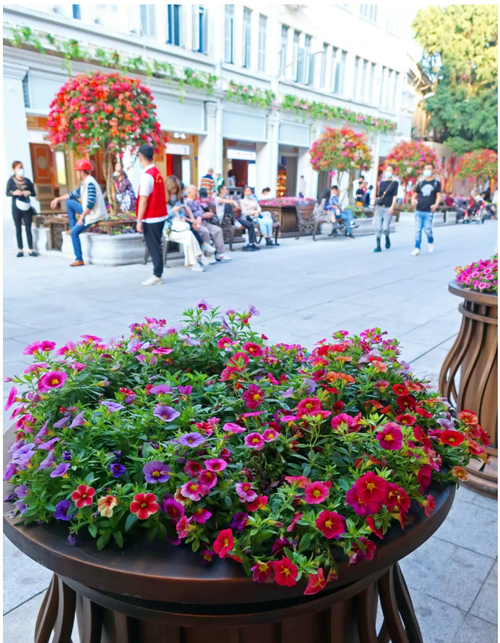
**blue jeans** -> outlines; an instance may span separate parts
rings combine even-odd
[[[346,230],[345,234],[351,234],[351,224],[354,220],[354,216],[351,210],[349,209],[344,209],[346,210],[341,210],[340,214],[336,217],[345,220]]]
[[[273,220],[271,216],[267,216],[264,212],[263,216],[256,219],[259,226],[261,232],[263,236],[266,236],[272,239],[273,229]]]
[[[421,245],[422,234],[422,230],[424,230],[426,234],[429,244],[433,243],[434,239],[433,238],[432,228],[433,218],[433,212],[426,212],[417,210],[415,213],[415,248],[420,249]]]
[[[75,215],[80,215],[83,211],[83,207],[79,201],[72,199],[66,200],[66,209],[68,217],[70,229],[74,227],[76,223],[78,217]]]
[[[83,261],[81,243],[79,237],[80,234],[88,229],[91,225],[79,225],[77,224],[72,227],[71,232],[71,237],[75,254],[76,261]]]

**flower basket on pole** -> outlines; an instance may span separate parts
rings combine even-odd
[[[495,151],[487,149],[481,149],[469,152],[462,156],[459,162],[458,171],[459,178],[473,181],[476,187],[486,182],[490,183],[493,179],[495,182],[498,178],[498,155]]]
[[[108,199],[113,213],[117,210],[112,183],[113,160],[117,157],[121,158],[126,150],[133,152],[142,144],[149,143],[159,149],[167,140],[161,129],[156,117],[154,99],[149,88],[143,85],[139,79],[127,77],[117,73],[90,72],[73,77],[63,85],[51,103],[48,119],[48,140],[50,145],[74,151],[80,156],[92,154],[99,150],[104,150],[105,173]]]
[[[404,141],[393,147],[388,154],[385,161],[385,166],[392,165],[400,181],[404,186],[411,180],[414,184],[421,174],[425,164],[433,163],[436,168],[438,159],[435,151],[422,141]]]

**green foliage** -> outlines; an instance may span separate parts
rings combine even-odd
[[[413,25],[417,42],[423,47],[422,67],[434,84],[434,95],[426,100],[424,107],[431,114],[430,125],[435,131],[437,140],[445,143],[459,154],[484,147],[497,150],[498,124],[497,110],[498,106],[498,21],[496,5],[471,4],[467,5],[432,6],[419,10]]]

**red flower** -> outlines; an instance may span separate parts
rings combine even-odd
[[[391,387],[393,392],[397,395],[400,396],[404,395],[408,395],[409,393],[407,389],[404,385],[400,384],[396,384]]]
[[[353,509],[355,513],[361,516],[378,513],[382,507],[382,501],[374,500],[366,500],[361,497],[360,490],[354,486],[346,492],[346,501]]]
[[[289,558],[285,557],[277,561],[273,562],[276,583],[281,586],[291,587],[295,585],[298,572],[298,570],[296,566]]]
[[[232,549],[234,545],[234,541],[233,534],[231,529],[225,529],[220,532],[214,542],[213,547],[215,553],[219,554],[219,558],[224,558]]]
[[[130,505],[130,510],[133,514],[137,514],[137,517],[141,520],[146,520],[151,515],[155,514],[160,509],[155,494],[151,493],[138,493],[133,498],[133,500]]]
[[[415,417],[409,414],[400,414],[395,416],[395,421],[399,423],[406,426],[410,426],[414,425],[417,420]]]
[[[312,415],[317,411],[321,410],[321,402],[318,398],[312,397],[314,398],[306,398],[300,401],[297,407],[298,415],[302,416],[303,415]]]
[[[403,395],[397,397],[396,402],[399,409],[403,411],[408,410],[415,410],[416,406],[416,401],[414,397],[410,395]]]
[[[251,384],[248,389],[243,395],[242,397],[246,404],[247,408],[255,409],[263,403],[264,397],[262,390],[255,384]]]
[[[346,522],[344,517],[337,513],[324,510],[320,513],[316,520],[316,526],[328,539],[337,538],[346,531]]]
[[[421,494],[428,488],[431,482],[432,476],[432,467],[429,465],[423,465],[419,470],[417,476],[417,480],[420,486],[419,490]]]
[[[268,500],[267,496],[263,495],[258,497],[254,500],[253,501],[246,504],[246,506],[247,510],[252,511],[250,512],[256,511],[261,509],[267,504]]]
[[[373,559],[375,552],[376,548],[376,544],[370,540],[364,537],[360,537],[361,544],[355,543],[353,546],[352,553],[349,560],[349,565],[353,565],[362,560],[366,560],[369,561]]]
[[[268,579],[271,574],[273,570],[272,563],[259,562],[250,569],[253,573],[252,577],[255,582],[263,583]]]
[[[72,494],[71,499],[74,501],[77,508],[82,508],[85,506],[90,506],[93,501],[93,497],[95,493],[95,489],[84,484],[78,486],[76,490]]]
[[[451,446],[455,447],[461,445],[465,439],[463,434],[457,431],[453,430],[443,430],[435,433],[439,439],[441,443]]]
[[[432,443],[429,437],[428,437],[420,426],[416,425],[413,430],[414,437],[418,442],[422,443],[425,449],[430,450],[432,449]]]
[[[384,427],[382,431],[377,432],[376,437],[381,447],[387,450],[393,450],[395,451],[401,449],[402,444],[403,434],[401,430],[397,424],[390,422]]]
[[[473,425],[478,424],[478,419],[477,415],[468,410],[464,410],[457,414],[458,419],[464,422],[464,423]]]
[[[425,502],[425,507],[424,512],[425,510],[425,515],[429,517],[431,513],[435,508],[436,507],[436,503],[432,495],[429,494]]]
[[[305,501],[309,504],[320,504],[328,497],[329,493],[329,488],[323,483],[319,481],[316,481],[305,488]]]
[[[306,595],[312,595],[317,593],[323,589],[326,585],[326,581],[324,577],[324,572],[320,567],[317,572],[314,574],[309,575],[308,584],[304,593]]]
[[[417,406],[415,409],[415,412],[425,419],[429,419],[433,417],[431,412],[430,412],[426,410],[421,407]]]
[[[372,516],[368,516],[367,515],[366,520],[367,525],[371,531],[381,539],[383,539],[383,534],[381,530],[376,527],[375,520]]]
[[[304,488],[304,489],[309,485],[311,484],[310,480],[305,476],[285,476],[284,480],[291,484],[296,483],[299,488]]]
[[[360,497],[364,502],[384,502],[387,491],[387,482],[381,477],[372,472],[367,472],[356,481],[354,486],[357,490]]]

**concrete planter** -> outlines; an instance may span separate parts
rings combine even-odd
[[[49,228],[41,226],[32,229],[34,246],[37,252],[43,252],[49,250]]]
[[[82,248],[82,253],[84,261],[96,265],[108,265],[112,266],[139,263],[143,262],[144,258],[144,248],[143,235],[138,233],[132,233],[112,235],[93,233],[82,233],[80,237]],[[73,247],[70,235],[62,234],[62,242],[61,255],[69,259],[74,259],[74,254]]]
[[[359,227],[353,230],[353,234],[357,236],[375,235],[374,224],[374,217],[361,217],[354,220],[359,223]],[[330,234],[331,230],[331,224],[327,223],[320,224],[320,230],[321,234],[326,235]],[[393,233],[396,231],[396,223],[393,216],[391,221],[390,232]]]

